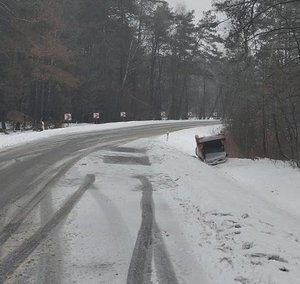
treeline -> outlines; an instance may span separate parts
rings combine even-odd
[[[230,136],[238,148],[241,156],[248,157],[259,156],[291,160],[300,165],[300,0],[214,0],[214,11],[223,13],[224,22],[221,26],[212,12],[206,12],[197,24],[192,11],[172,10],[165,1],[146,0],[0,0],[0,120],[4,129],[6,120],[15,123],[17,128],[28,121],[37,126],[41,121],[61,124],[64,113],[72,113],[73,121],[91,122],[93,112],[100,113],[101,122],[120,120],[120,112],[127,112],[127,120],[160,119],[163,111],[169,119],[186,119],[190,112],[200,118],[210,117],[216,112],[226,123]],[[219,26],[227,27],[227,31],[221,31],[225,40],[224,48],[218,44],[222,42],[218,34]]]
[[[0,0],[0,120],[4,129],[6,120],[14,122],[18,128],[26,121],[36,124],[42,122],[61,122],[64,113],[72,113],[73,121],[86,122],[91,121],[93,112],[99,112],[101,121],[120,121],[120,112],[127,112],[127,119],[160,119],[163,111],[171,119],[187,118],[189,111],[199,117],[207,117],[217,110],[220,97],[218,85],[220,65],[220,54],[216,45],[220,40],[216,32],[215,16],[208,12],[199,23],[195,23],[193,12],[182,9],[175,12],[169,8],[166,1],[144,0]]]
[[[243,155],[248,157],[261,156],[294,161],[300,168],[300,1],[281,0],[228,0],[226,1],[216,1],[215,7],[226,15],[226,22],[229,29],[226,44],[226,58],[223,67],[227,72],[224,78],[223,97],[224,116],[231,134]]]

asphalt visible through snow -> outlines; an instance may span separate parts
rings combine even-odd
[[[12,239],[30,213],[42,204],[43,199],[51,191],[53,186],[74,164],[87,155],[100,150],[110,149],[119,147],[126,143],[142,138],[165,134],[166,132],[207,125],[218,124],[214,122],[189,121],[184,123],[174,123],[168,124],[140,126],[80,134],[62,135],[9,149],[0,153],[0,247],[5,248],[6,244]],[[144,176],[135,176],[141,182],[142,195],[141,208],[142,220],[128,270],[127,283],[138,284],[149,283],[151,279],[151,264],[153,258],[158,278],[163,283],[178,283],[174,271],[163,242],[160,230],[155,219],[151,182]],[[0,283],[5,283],[15,271],[47,236],[69,213],[88,188],[93,184],[95,177],[91,175],[82,181],[82,186],[54,213],[52,217],[33,233],[22,241],[18,240],[16,247],[8,253],[3,253],[0,248]],[[106,156],[103,162],[122,164],[134,163],[147,166],[147,159],[136,157],[129,161],[124,157]],[[46,282],[59,281],[50,278],[46,278]]]
[[[18,267],[37,247],[47,236],[50,231],[61,222],[63,218],[67,216],[84,193],[93,183],[95,181],[95,177],[92,175],[88,175],[81,186],[65,203],[55,214],[50,220],[35,233],[31,237],[27,239],[16,249],[12,253],[8,254],[5,258],[1,260],[0,267],[0,283],[4,282],[6,278],[12,274]]]

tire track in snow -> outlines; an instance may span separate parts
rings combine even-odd
[[[29,185],[28,188],[38,188],[37,192],[22,208],[18,214],[2,228],[0,226],[0,246],[2,246],[18,229],[25,219],[47,194],[52,185],[58,181],[72,166],[81,159],[88,154],[98,150],[98,149],[102,149],[102,145],[86,149],[83,153],[79,153],[70,159],[66,159],[66,160],[62,165],[60,160],[58,166],[54,166],[46,170]]]
[[[141,202],[142,214],[142,222],[137,238],[127,276],[127,284],[142,284],[151,283],[152,266],[152,257],[154,257],[155,266],[158,273],[159,282],[166,284],[176,284],[178,283],[172,264],[170,260],[159,228],[155,221],[154,204],[152,196],[153,190],[152,186],[147,177],[141,176],[134,177],[140,180],[142,184],[142,198]],[[157,248],[153,238],[160,240],[159,241],[160,244]]]
[[[42,242],[55,227],[68,215],[85,192],[95,181],[95,175],[87,175],[83,184],[79,188],[64,204],[46,224],[42,227],[34,234],[29,238],[23,242],[20,246],[8,255],[0,262],[0,283],[4,283],[5,280],[15,272],[15,271],[25,260]]]
[[[37,192],[28,202],[24,207],[19,214],[18,214],[7,224],[3,228],[0,232],[0,246],[4,244],[17,230],[26,218],[32,211],[41,201],[45,197],[48,192],[48,189],[67,172],[72,164],[80,159],[76,157],[61,166],[55,167],[50,172],[46,172],[42,174],[40,178],[36,179],[29,187],[40,187]],[[46,174],[51,177],[45,182],[43,182],[44,177]]]
[[[154,263],[156,271],[157,276],[159,280],[159,283],[168,284],[178,284],[178,279],[177,281],[176,276],[170,259],[167,253],[167,251],[164,240],[163,239],[161,231],[156,222],[154,225],[154,238],[153,243],[154,241],[153,249]]]

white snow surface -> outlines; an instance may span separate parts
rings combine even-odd
[[[153,166],[161,176],[160,184],[172,183],[160,192],[159,199],[163,198],[168,201],[169,206],[177,217],[177,221],[186,236],[195,256],[210,279],[212,283],[264,283],[281,284],[298,283],[300,278],[300,174],[299,169],[292,168],[288,163],[266,159],[257,160],[239,159],[229,159],[227,163],[216,166],[208,166],[197,159],[193,158],[195,145],[194,138],[195,134],[202,136],[217,133],[220,128],[212,127],[203,127],[196,129],[184,130],[170,135],[168,142],[165,137],[161,137],[154,142],[151,155],[160,158],[159,162],[155,161]]]
[[[30,215],[31,220],[42,219],[51,216],[51,210],[57,210],[61,205],[80,185],[86,174],[94,174],[96,178],[95,185],[87,191],[60,228],[51,237],[55,239],[59,234],[59,240],[51,249],[61,264],[61,283],[125,283],[128,269],[137,234],[141,224],[141,211],[140,206],[141,194],[139,176],[146,176],[152,184],[156,223],[162,233],[166,247],[179,283],[231,284],[235,283],[250,284],[282,284],[299,283],[300,275],[300,171],[283,162],[264,159],[258,160],[236,159],[230,158],[226,163],[215,166],[208,166],[194,156],[195,142],[195,134],[202,136],[219,133],[222,125],[198,127],[171,133],[160,137],[138,140],[123,146],[142,150],[135,153],[123,153],[108,149],[96,152],[84,158],[69,170],[44,202],[50,209],[45,213],[43,204]],[[150,166],[112,164],[104,162],[106,156],[120,156],[143,157],[147,155],[151,162]],[[46,256],[49,249],[45,244],[29,258],[47,262]],[[152,283],[159,283],[156,273],[156,268],[152,264]],[[26,263],[18,269],[17,274],[26,275]],[[58,130],[59,134],[68,131],[78,132],[79,126],[72,129]],[[90,131],[100,126],[90,126],[81,131]],[[14,145],[14,142],[3,142],[2,146]],[[130,125],[125,123],[114,125],[120,127]],[[33,135],[31,139],[40,134],[47,135],[43,132]],[[31,279],[33,283],[39,279]],[[22,135],[7,135],[17,137]]]

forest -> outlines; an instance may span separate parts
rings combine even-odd
[[[300,168],[300,0],[214,0],[212,10],[205,12],[199,21],[195,21],[194,12],[183,8],[171,9],[166,1],[152,0],[0,0],[0,120],[3,133],[7,122],[14,123],[16,130],[29,124],[36,128],[43,120],[46,124],[58,125],[64,120],[64,113],[71,113],[73,122],[93,122],[93,113],[99,113],[101,122],[120,121],[120,112],[126,112],[126,120],[160,119],[163,111],[168,119],[208,118],[213,116],[222,119],[236,149],[236,155],[243,157],[266,157],[291,161]]]

